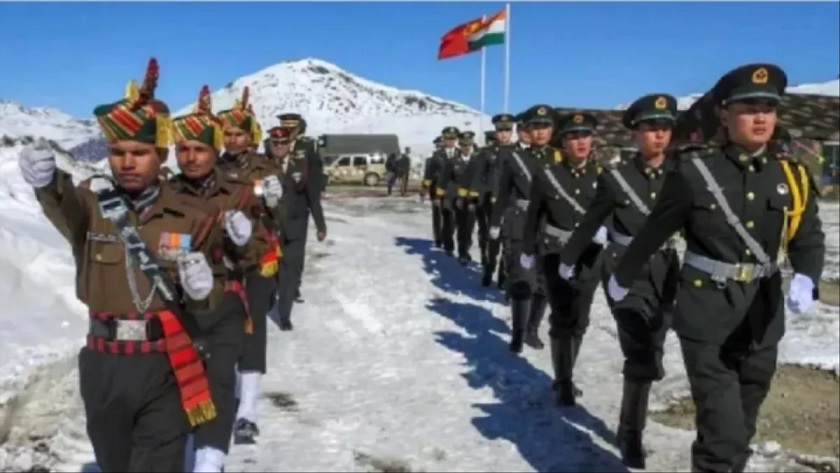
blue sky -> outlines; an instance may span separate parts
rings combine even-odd
[[[315,57],[330,61],[351,72],[396,87],[417,89],[479,108],[480,54],[442,61],[435,59],[440,36],[458,23],[502,9],[504,3],[257,3],[0,3],[0,96],[30,105],[50,105],[80,117],[88,117],[94,105],[118,99],[128,78],[141,78],[148,56],[156,55],[162,68],[158,96],[176,110],[193,100],[201,84],[208,83],[214,91],[234,79],[284,60]],[[747,62],[768,61],[785,66],[792,84],[831,80],[840,74],[840,3],[513,3],[511,23],[511,107],[515,112],[536,103],[583,107],[611,107],[655,90],[681,95],[705,90],[726,70]],[[503,46],[487,49],[487,113],[500,112],[503,105]]]

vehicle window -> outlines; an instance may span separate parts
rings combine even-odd
[[[367,158],[363,156],[357,156],[353,158],[353,166],[366,166],[367,164]]]
[[[324,165],[331,165],[337,158],[337,156],[323,156],[322,158]]]
[[[337,161],[336,166],[350,166],[350,157],[344,156],[346,157],[342,157]]]

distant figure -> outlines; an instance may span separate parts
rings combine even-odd
[[[390,153],[387,158],[385,164],[387,175],[387,194],[390,196],[392,193],[392,189],[394,184],[396,180],[397,172],[397,160],[396,153]]]
[[[404,152],[396,162],[396,177],[399,181],[400,196],[405,197],[407,194],[407,189],[411,164],[410,155],[411,151],[410,147],[406,147]],[[390,195],[390,188],[389,193]]]

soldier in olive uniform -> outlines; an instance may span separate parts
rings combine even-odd
[[[321,195],[325,188],[325,179],[322,159],[318,151],[317,141],[304,135],[307,123],[298,113],[286,113],[276,116],[281,122],[280,126],[289,130],[291,142],[290,146],[291,158],[295,161],[294,176],[299,176],[297,186],[299,191],[306,190],[298,196],[306,198],[291,199],[285,206],[287,212],[285,226],[284,240],[288,248],[284,247],[284,260],[295,270],[292,274],[296,280],[293,295],[294,302],[304,303],[300,290],[305,263],[305,253],[310,214],[313,218],[316,228],[318,241],[324,241],[327,231],[321,203]],[[290,319],[281,311],[281,329],[292,330]]]
[[[589,113],[573,113],[559,119],[557,134],[563,146],[563,152],[549,146],[531,147],[531,153],[539,153],[549,158],[542,163],[542,168],[534,175],[524,234],[523,259],[532,266],[535,253],[539,258],[536,265],[544,280],[544,291],[551,305],[550,328],[551,349],[558,405],[575,406],[575,396],[580,395],[573,382],[573,371],[583,337],[589,325],[589,314],[599,280],[598,266],[602,246],[606,240],[606,228],[587,246],[578,265],[578,276],[574,283],[564,280],[559,276],[560,257],[573,232],[582,220],[595,194],[600,167],[590,159],[593,135],[597,126],[597,119]],[[526,343],[541,345],[537,333],[541,314],[537,313],[526,329]]]
[[[427,194],[432,205],[432,227],[435,246],[438,248],[442,248],[442,222],[441,211],[435,198],[436,193],[437,173],[442,164],[439,153],[443,147],[443,140],[442,136],[437,136],[433,142],[435,149],[431,157],[427,158],[424,165],[423,178],[421,185],[421,201]]]
[[[303,266],[301,260],[304,253],[304,246],[310,211],[314,218],[316,224],[318,240],[323,241],[326,237],[326,225],[320,202],[320,181],[315,175],[323,171],[313,164],[317,158],[308,157],[306,149],[302,150],[301,146],[308,146],[294,140],[294,129],[287,124],[271,129],[270,136],[272,153],[281,169],[281,180],[284,190],[282,205],[285,216],[281,226],[284,258],[280,273],[280,288],[278,296],[278,315],[281,330],[292,330],[291,315]]]
[[[679,338],[696,410],[697,436],[691,448],[693,471],[722,472],[745,470],[761,404],[768,393],[777,364],[778,344],[784,333],[784,309],[781,274],[776,259],[785,249],[794,273],[787,298],[788,308],[797,315],[806,312],[818,297],[817,290],[824,263],[824,236],[817,210],[817,190],[806,167],[770,141],[777,121],[776,109],[788,81],[783,70],[772,64],[753,64],[734,69],[719,80],[712,93],[719,106],[723,140],[722,144],[686,150],[679,154],[653,210],[629,246],[607,287],[613,300],[622,301],[634,287],[648,260],[674,233],[683,230],[687,244],[674,313],[674,328]]]
[[[451,209],[451,214],[454,221],[457,245],[458,259],[461,264],[465,264],[472,260],[469,253],[472,243],[472,236],[475,224],[474,205],[469,202],[467,192],[462,183],[469,161],[473,158],[474,142],[474,132],[466,131],[459,134],[458,141],[458,148],[454,155],[447,160],[440,174],[440,186],[438,190],[438,197],[442,202],[442,208]],[[446,219],[443,225],[446,229]]]
[[[455,127],[447,127],[442,130],[443,146],[433,154],[431,163],[429,167],[430,177],[434,191],[432,205],[439,208],[441,219],[441,241],[443,248],[447,255],[452,256],[455,249],[455,231],[454,208],[454,199],[457,195],[457,189],[450,192],[451,200],[451,205],[444,205],[447,190],[443,175],[448,165],[449,160],[454,158],[460,151],[456,148],[460,131]]]
[[[601,278],[605,285],[627,247],[644,223],[662,188],[665,174],[670,165],[665,155],[677,111],[677,100],[669,94],[651,94],[636,100],[623,114],[623,126],[631,129],[640,151],[637,155],[627,161],[610,164],[608,171],[599,176],[597,193],[585,216],[562,254],[561,277],[580,280],[586,272],[582,267],[594,237],[598,241],[605,232],[605,222],[610,221],[610,241],[602,267]],[[645,466],[642,435],[646,423],[650,388],[653,382],[662,379],[664,372],[662,361],[666,334],[670,325],[669,316],[675,294],[679,261],[672,244],[661,247],[648,262],[634,284],[630,296],[621,301],[608,300],[617,325],[619,342],[625,359],[623,368],[624,384],[618,436],[623,460],[628,467],[641,468]]]
[[[253,325],[252,333],[246,334],[241,357],[238,366],[239,404],[234,432],[234,443],[251,443],[258,430],[256,423],[256,406],[259,395],[260,378],[266,371],[267,325],[267,313],[274,301],[274,295],[277,288],[277,276],[279,264],[280,246],[275,232],[266,232],[267,248],[261,259],[260,265],[247,273],[245,277],[250,319]],[[265,155],[251,152],[252,145],[261,140],[261,130],[248,103],[248,88],[246,87],[240,100],[235,103],[233,108],[219,112],[217,116],[223,128],[225,150],[217,162],[218,169],[229,179],[247,180],[265,192],[265,203],[260,216],[265,228],[272,228],[283,217],[276,202],[278,191],[274,182],[280,170],[269,161]]]
[[[199,336],[195,320],[213,313],[220,305],[224,297],[225,268],[216,254],[224,242],[215,211],[199,199],[174,193],[168,185],[160,185],[160,167],[166,158],[171,135],[168,106],[153,97],[158,75],[157,61],[151,60],[141,89],[129,84],[125,100],[97,107],[94,113],[110,145],[109,164],[114,178],[100,175],[74,186],[70,175],[57,169],[55,155],[45,139],[23,150],[19,163],[24,180],[32,186],[46,215],[70,244],[77,266],[77,297],[89,308],[89,330],[86,347],[79,354],[80,389],[86,415],[87,431],[101,472],[141,471],[184,471],[185,444],[191,428],[212,420],[217,415],[194,336]],[[246,233],[251,229],[237,226],[237,232]]]
[[[470,163],[466,172],[464,180],[469,185],[466,191],[475,205],[475,214],[478,225],[479,241],[482,257],[482,286],[487,287],[492,283],[493,274],[496,270],[500,246],[498,239],[491,239],[489,233],[493,202],[493,194],[496,187],[499,175],[499,153],[501,148],[513,146],[511,141],[514,118],[511,114],[499,114],[491,118],[496,130],[486,133],[485,140],[487,144],[475,157]]]
[[[530,198],[533,175],[541,169],[540,156],[533,155],[525,145],[518,144],[509,148],[500,148],[498,160],[500,165],[498,186],[490,222],[490,238],[497,239],[501,235],[504,247],[503,256],[508,278],[506,291],[511,303],[512,319],[512,336],[510,344],[510,350],[516,353],[521,352],[528,321],[538,321],[545,312],[546,302],[543,294],[533,305],[531,300],[539,290],[536,271],[533,265],[526,267],[520,257],[523,252],[526,213]],[[542,147],[548,144],[556,124],[556,113],[550,106],[536,105],[519,116],[523,124],[519,128],[520,137],[527,135],[524,139],[530,143],[536,137],[545,141],[538,144]],[[542,348],[537,344],[533,344],[533,348]]]

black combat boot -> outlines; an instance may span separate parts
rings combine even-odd
[[[252,444],[256,443],[255,437],[259,436],[259,429],[255,423],[243,418],[241,418],[236,421],[233,432],[234,445]]]
[[[551,348],[552,362],[555,375],[556,403],[560,406],[571,407],[576,405],[573,378],[573,370],[574,338],[567,335],[561,335],[560,337],[551,339]]]
[[[648,400],[652,383],[639,381],[625,378],[623,385],[623,392],[618,432],[617,436],[622,459],[625,466],[636,469],[645,469],[646,465],[645,459],[646,455],[643,446],[643,433],[646,423],[648,411]]]
[[[541,294],[534,294],[531,300],[531,306],[525,333],[525,344],[534,349],[539,350],[543,349],[544,345],[539,337],[538,333],[540,325],[546,311],[547,299],[545,295]]]
[[[516,353],[521,353],[523,346],[524,333],[527,322],[528,313],[530,306],[530,299],[521,300],[513,299],[511,301],[512,323],[512,329],[511,340],[509,346],[511,352]]]
[[[495,271],[495,264],[491,263],[483,254],[482,258],[483,260],[482,265],[483,271],[481,283],[482,287],[488,287],[492,284],[493,274]]]

